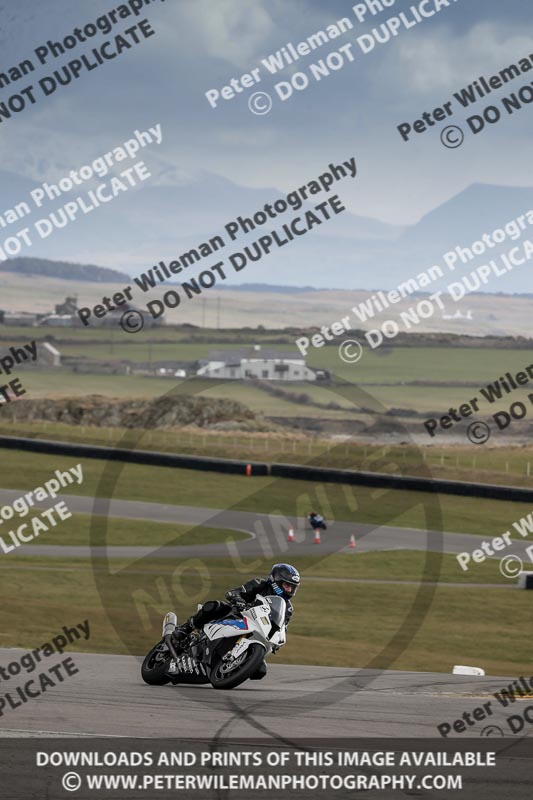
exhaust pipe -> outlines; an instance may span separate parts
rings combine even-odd
[[[176,614],[172,612],[168,612],[165,616],[163,622],[162,635],[164,639],[167,635],[171,635],[177,626],[177,618]]]
[[[164,618],[162,634],[163,638],[176,662],[178,661],[179,657],[172,642],[171,635],[177,626],[177,617],[175,613],[168,611]]]

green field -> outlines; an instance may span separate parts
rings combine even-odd
[[[409,430],[424,437],[423,419],[427,416],[439,416],[477,396],[480,400],[479,418],[508,408],[513,401],[526,401],[533,385],[521,388],[491,405],[480,397],[479,389],[507,372],[516,373],[532,362],[531,350],[472,347],[387,347],[372,351],[366,345],[362,359],[353,366],[341,361],[336,345],[309,349],[308,365],[328,370],[338,379],[335,385],[290,382],[275,384],[290,397],[278,397],[246,382],[218,381],[192,378],[184,381],[134,375],[91,375],[75,373],[68,369],[21,372],[28,399],[96,394],[119,398],[155,398],[171,392],[237,400],[257,414],[284,420],[290,425],[298,418],[306,418],[306,430],[314,430],[326,419],[329,426],[352,423],[369,426],[377,421],[376,437],[381,441],[388,425],[401,435],[401,420],[384,413],[392,409],[420,414],[419,418],[399,414]],[[243,330],[227,331],[164,328],[144,331],[132,337],[120,330],[86,329],[2,328],[2,347],[34,337],[51,337],[64,356],[76,356],[91,360],[118,362],[122,360],[155,364],[159,361],[192,362],[207,356],[211,349],[232,349],[256,343],[284,351],[292,350],[298,333]],[[493,471],[480,451],[474,454],[479,463],[469,465],[472,470]],[[449,436],[456,435],[453,429],[423,443],[430,445],[445,445]],[[529,424],[525,421],[512,427],[515,433],[520,425],[526,437]],[[523,476],[521,465],[514,470],[512,465],[503,471]],[[365,414],[370,407],[377,416]],[[432,460],[433,467],[443,466]]]
[[[271,416],[291,417],[304,416],[320,419],[326,416],[330,419],[351,419],[359,409],[341,411],[329,410],[325,414],[324,410],[311,405],[303,406],[274,397],[251,385],[238,382],[212,381],[201,379],[182,381],[136,375],[106,375],[78,374],[65,369],[51,371],[34,370],[21,373],[21,380],[29,398],[84,397],[90,394],[98,394],[110,397],[125,399],[138,398],[157,398],[170,392],[199,395],[207,397],[230,399],[242,403],[256,413]],[[322,397],[326,403],[332,401],[338,402],[339,398],[322,389]],[[300,384],[300,391],[310,392],[309,384]],[[343,401],[349,410],[351,404]]]
[[[136,375],[126,376],[120,375],[78,374],[66,369],[44,371],[36,370],[21,372],[19,376],[29,399],[84,396],[92,394],[97,394],[120,398],[143,397],[149,398],[158,397],[167,392],[171,387],[172,383],[164,379],[150,378]]]
[[[336,347],[323,347],[309,352],[309,362],[313,367],[332,369],[336,375],[351,383],[396,383],[401,384],[408,381],[422,381],[430,383],[454,383],[463,382],[477,387],[493,381],[508,371],[516,372],[533,363],[533,354],[531,350],[513,350],[489,348],[449,347],[395,347],[383,352],[380,348],[372,352],[366,348],[363,357],[354,365],[345,364],[339,357]],[[466,400],[470,396],[467,389]]]
[[[526,674],[530,666],[529,630],[531,623],[530,602],[526,592],[478,587],[454,588],[443,582],[436,588],[397,583],[379,585],[353,582],[349,577],[378,575],[384,579],[400,577],[423,580],[425,568],[417,554],[389,553],[311,559],[292,558],[304,577],[295,604],[295,614],[290,626],[287,645],[275,656],[274,663],[308,664],[450,672],[455,663],[475,663],[491,674]],[[176,564],[171,561],[146,559],[132,564],[114,560],[110,576],[103,561],[51,559],[36,556],[31,558],[14,557],[0,562],[3,619],[2,646],[36,647],[63,627],[88,619],[92,630],[89,642],[76,642],[76,648],[92,652],[132,653],[142,656],[159,637],[162,615],[169,609],[177,610],[179,620],[189,616],[197,602],[220,596],[243,579],[243,573],[232,571],[227,562],[210,559]],[[453,573],[452,557],[446,558],[445,572]],[[26,600],[22,606],[17,598],[22,591]]]
[[[512,522],[531,512],[530,504],[423,493],[319,483],[264,477],[252,477],[130,464],[109,463],[95,459],[84,459],[84,484],[67,487],[65,493],[162,503],[251,511],[286,515],[289,520],[295,517],[305,517],[314,506],[318,507],[326,518],[372,524],[478,534],[485,536],[496,536],[509,529]],[[41,485],[57,469],[65,470],[78,463],[76,459],[15,451],[9,451],[9,470],[2,477],[2,487],[29,490]]]
[[[130,546],[201,545],[231,541],[236,541],[248,538],[247,534],[243,532],[197,526],[189,526],[171,523],[157,523],[150,521],[100,517],[96,515],[73,514],[71,518],[59,523],[57,528],[50,527],[49,531],[40,535],[31,542],[31,546],[50,545],[68,546],[88,546],[100,542],[108,546]]]
[[[458,407],[477,395],[480,401],[480,418],[507,409],[512,401],[525,401],[533,389],[533,383],[517,390],[491,405],[480,396],[479,389],[507,372],[516,373],[532,362],[531,350],[514,350],[474,347],[400,347],[371,351],[367,346],[361,360],[353,366],[340,360],[337,347],[329,346],[308,351],[308,366],[329,370],[343,384],[328,386],[306,382],[278,384],[288,394],[309,396],[307,402],[290,402],[285,398],[275,397],[259,388],[244,382],[218,381],[194,378],[183,381],[131,375],[90,375],[74,373],[68,369],[23,372],[23,382],[30,398],[101,394],[111,397],[157,397],[175,388],[186,393],[239,400],[255,412],[274,417],[340,420],[361,419],[361,408],[372,408],[379,413],[391,409],[405,409],[428,415],[445,415],[450,407]],[[133,337],[119,331],[59,329],[43,333],[43,328],[27,329],[23,337],[52,335],[63,356],[76,356],[91,360],[114,362],[126,361],[153,364],[160,361],[193,362],[208,355],[211,349],[232,349],[267,339],[266,333],[256,335],[252,331],[228,334],[217,331],[194,333],[200,341],[191,343],[191,332],[168,330],[145,331]],[[295,348],[292,343],[270,345],[284,352]],[[2,348],[20,336],[18,329],[12,340],[3,340]],[[224,337],[240,340],[224,343]],[[62,342],[61,337],[69,338],[69,343]],[[424,431],[420,420],[420,434]]]
[[[372,581],[376,580],[396,582],[399,584],[413,582],[419,583],[466,584],[500,584],[505,587],[511,585],[509,580],[503,577],[499,569],[498,559],[489,559],[479,564],[474,565],[466,572],[461,569],[454,555],[419,551],[400,551],[360,552],[356,549],[343,554],[307,555],[298,555],[298,544],[294,544],[290,551],[290,558],[297,560],[298,568],[304,577],[305,583],[312,581],[318,582],[341,579],[346,581],[365,580]],[[261,574],[267,573],[271,565],[269,558],[241,558],[238,565],[229,558],[202,558],[212,575],[233,576],[238,571],[239,577],[254,572]]]
[[[499,411],[507,411],[512,403],[518,401],[523,402],[527,407],[531,407],[531,403],[528,399],[528,395],[533,393],[533,384],[528,388],[520,389],[490,405],[482,400],[476,390],[471,388],[425,386],[421,387],[405,386],[393,386],[389,387],[366,385],[362,389],[381,403],[387,410],[392,408],[409,409],[419,412],[426,417],[439,417],[447,414],[450,407],[458,410],[459,406],[477,396],[479,403],[479,413],[472,416],[472,420],[480,418],[487,418]],[[440,430],[440,435],[436,438],[441,442],[446,441],[446,433]],[[423,420],[419,423],[420,432],[426,432],[422,426]]]
[[[501,485],[530,486],[533,473],[533,445],[520,445],[504,447],[440,446],[418,447],[411,442],[400,445],[362,444],[356,441],[325,439],[296,433],[292,435],[284,430],[263,432],[219,431],[198,428],[137,430],[133,433],[124,429],[42,422],[24,423],[3,422],[0,414],[0,435],[27,437],[97,445],[244,460],[266,461],[270,463],[297,463],[343,469],[405,474],[465,481],[481,482]]]
[[[396,348],[384,357],[379,351],[366,353],[364,359],[352,367],[340,363],[340,374],[357,383],[332,386],[298,383],[282,384],[282,391],[295,397],[296,402],[274,396],[260,388],[243,382],[215,381],[194,378],[182,381],[137,376],[79,375],[66,370],[25,372],[23,379],[30,398],[98,394],[123,398],[141,397],[154,398],[173,392],[178,398],[181,393],[239,401],[259,415],[284,419],[291,425],[296,418],[306,417],[308,425],[318,425],[324,419],[337,423],[356,421],[369,427],[377,422],[376,439],[380,442],[386,429],[409,440],[411,435],[402,425],[424,438],[423,419],[391,417],[382,412],[389,409],[411,409],[423,415],[440,415],[470,399],[485,382],[507,371],[517,371],[529,363],[528,351],[469,348]],[[273,436],[271,440],[236,435],[217,439],[201,430],[196,438],[190,430],[184,434],[174,430],[149,433],[142,436],[142,447],[225,457],[307,462],[311,458],[318,465],[343,468],[374,469],[365,462],[373,447],[308,439],[304,441]],[[435,477],[523,486],[529,486],[533,467],[533,446],[498,447],[446,446],[448,432],[440,431],[437,437],[422,439],[424,465],[420,466],[420,454],[414,447],[390,449],[393,463],[409,474],[423,474],[427,466]],[[61,426],[64,439],[109,443],[121,438],[121,432],[84,428],[81,432]],[[207,344],[179,344],[120,344],[124,348],[173,348],[182,358],[193,353],[206,355],[211,346]],[[482,402],[479,416],[506,409],[511,401],[526,400],[529,390],[526,386],[492,405]],[[333,369],[334,347],[311,351],[311,363]],[[468,382],[474,386],[406,385],[410,380],[450,380]],[[2,425],[0,410],[0,432],[24,431],[41,436],[41,426]],[[44,435],[56,436],[53,424],[42,425]],[[366,384],[369,380],[386,382],[399,381],[398,385]],[[369,408],[379,412],[374,416],[361,410]],[[170,333],[178,338],[182,334],[174,331]],[[112,345],[87,345],[102,348]]]
[[[284,392],[295,395],[306,394],[310,400],[302,403],[274,396],[260,388],[247,383],[198,379],[178,380],[138,375],[79,374],[63,368],[53,371],[27,370],[19,375],[29,399],[61,397],[83,397],[93,393],[120,399],[143,398],[152,399],[172,392],[233,400],[243,403],[255,413],[271,417],[291,418],[302,417],[319,420],[352,420],[361,419],[365,409],[374,410],[381,421],[389,409],[413,410],[425,416],[440,416],[448,413],[450,407],[458,407],[476,395],[476,389],[467,387],[422,386],[388,386],[368,384],[334,387],[298,382],[280,386]],[[519,390],[492,404],[480,402],[480,413],[471,418],[482,418],[508,408],[512,402],[521,401],[529,407],[528,394],[533,393],[533,385]],[[436,439],[427,438],[427,443],[446,443],[446,433],[441,431]],[[414,421],[420,434],[425,434],[423,419]],[[341,406],[341,410],[327,406],[331,404]],[[396,428],[402,424],[396,419]]]
[[[118,327],[106,328],[94,327],[53,327],[41,326],[33,327],[0,325],[0,342],[8,344],[26,341],[30,339],[47,339],[57,342],[60,346],[78,342],[90,342],[106,346],[111,340],[121,344],[133,343],[147,345],[155,343],[189,343],[193,340],[197,343],[218,341],[228,347],[232,345],[244,346],[251,341],[262,343],[289,344],[293,341],[289,334],[276,329],[269,331],[243,328],[233,329],[214,329],[165,326],[151,329],[147,328],[135,334],[132,342],[132,334],[127,334]]]
[[[494,560],[475,565],[467,574],[461,571],[454,556],[404,551],[298,556],[297,544],[289,555],[304,577],[286,647],[275,657],[281,663],[392,668],[450,673],[454,664],[474,663],[492,674],[526,674],[530,667],[531,602],[527,594],[509,586]],[[204,558],[200,545],[244,538],[245,534],[227,530],[78,515],[36,540],[32,556],[3,555],[0,559],[2,617],[1,646],[37,646],[65,625],[89,619],[93,636],[83,647],[92,652],[144,654],[158,638],[164,612],[175,608],[181,620],[195,611],[196,603],[218,596],[254,574],[265,574],[271,562]],[[483,385],[532,363],[531,351],[488,348],[419,347],[367,350],[359,363],[347,366],[339,357],[337,347],[310,349],[308,365],[328,370],[346,384],[337,388],[307,383],[282,385],[298,402],[276,397],[250,384],[199,380],[178,381],[137,376],[81,375],[65,369],[19,373],[30,398],[98,394],[119,398],[156,397],[170,392],[205,395],[237,400],[267,417],[373,421],[376,417],[361,413],[361,408],[380,406],[441,414],[473,397]],[[328,519],[392,527],[438,530],[492,537],[511,529],[512,523],[532,512],[529,504],[352,486],[214,473],[83,459],[84,481],[64,493],[285,515],[289,522],[317,507]],[[0,434],[37,436],[130,448],[160,450],[272,462],[279,461],[531,486],[532,447],[441,447],[447,439],[428,440],[422,450],[411,445],[378,446],[280,432],[256,433],[192,430],[129,431],[37,423],[3,422],[0,408]],[[286,351],[295,345],[283,334],[249,331],[242,332],[158,329],[131,337],[116,329],[0,329],[1,345],[52,335],[63,355],[110,361],[194,361],[212,350],[256,343]],[[39,544],[87,545],[95,539],[110,545],[198,544],[198,556],[192,559],[103,559],[40,557]],[[80,459],[0,449],[2,487],[30,491]],[[482,412],[491,413],[526,395],[527,386],[495,406],[481,405]],[[383,419],[398,428],[396,418],[379,416]],[[423,432],[421,419],[410,419]]]
[[[431,384],[445,384],[464,383],[476,388],[494,380],[508,372],[518,372],[533,362],[532,351],[473,347],[395,347],[385,351],[379,348],[373,351],[365,345],[362,359],[354,365],[347,364],[339,358],[338,348],[334,346],[308,349],[307,362],[309,366],[328,370],[349,383],[375,385],[384,383],[397,384],[413,381],[421,381]],[[167,333],[167,339],[175,339],[175,343],[155,341],[140,342],[138,338],[116,333],[115,340],[97,344],[92,331],[90,337],[78,334],[79,344],[57,344],[63,355],[74,355],[103,361],[122,360],[153,362],[170,360],[191,361],[206,357],[211,349],[233,349],[246,346],[243,342],[225,344],[217,331],[212,332],[212,343],[183,343],[183,334]],[[264,345],[282,351],[295,350],[294,344]],[[253,331],[248,336],[249,345],[255,344],[257,337]],[[164,334],[157,330],[157,338],[162,339]],[[466,391],[466,400],[470,392]]]
[[[63,345],[59,348],[64,356],[82,356],[90,359],[102,361],[118,361],[125,360],[146,362],[167,361],[194,361],[207,356],[210,350],[219,349],[221,345],[169,343],[138,343],[136,337],[130,335],[129,339],[134,341],[119,341],[102,344],[84,343]],[[224,349],[237,349],[243,346],[238,344],[224,345]],[[287,350],[286,346],[281,348]]]
[[[499,573],[497,560],[484,562],[464,574],[454,556],[405,551],[299,556],[297,543],[289,556],[304,576],[287,645],[275,658],[278,663],[373,667],[450,672],[455,663],[475,663],[491,674],[519,674],[528,668],[531,612],[528,594],[510,587]],[[165,544],[178,533],[182,544],[196,542],[199,546],[196,558],[178,559],[95,559],[42,557],[36,545],[33,556],[4,555],[0,560],[2,617],[1,646],[35,647],[66,625],[89,619],[93,636],[83,647],[90,651],[144,654],[159,636],[161,618],[167,610],[175,609],[180,619],[190,615],[198,603],[217,596],[254,574],[266,574],[271,560],[212,559],[202,556],[201,544],[228,538],[228,531],[110,519],[108,528],[99,517],[101,539],[111,544]],[[85,459],[83,485],[70,487],[65,493],[111,496],[137,500],[228,508],[302,516],[318,501],[326,517],[377,524],[425,528],[439,521],[439,498],[413,493],[236,476],[135,465],[120,465]],[[529,505],[442,496],[440,504],[444,529],[494,536],[508,529],[513,521],[530,512]],[[78,462],[74,459],[7,450],[10,470],[3,470],[2,486],[32,490],[58,469],[64,470]],[[71,528],[43,535],[42,543],[87,544],[89,516],[76,515]],[[497,584],[503,588],[487,588],[484,584]],[[376,580],[390,583],[357,582]]]
[[[389,347],[372,350],[365,344],[363,358],[355,365],[347,364],[340,359],[337,346],[310,347],[307,357],[309,366],[328,370],[349,383],[376,385],[381,383],[400,384],[411,381],[446,384],[465,383],[475,387],[494,380],[508,371],[517,372],[533,362],[532,350],[473,347]],[[193,331],[184,329],[164,328],[145,330],[134,336],[129,335],[120,330],[61,328],[9,328],[0,326],[0,340],[2,349],[16,342],[48,338],[67,356],[75,355],[98,360],[157,362],[165,360],[192,361],[206,357],[211,349],[232,349],[259,343],[265,347],[283,351],[294,350],[297,334],[245,330],[237,331],[198,329]]]

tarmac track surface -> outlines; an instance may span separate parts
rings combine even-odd
[[[511,678],[457,676],[437,673],[416,673],[275,664],[275,656],[270,659],[266,678],[258,682],[247,682],[233,691],[218,691],[209,686],[147,686],[140,677],[140,659],[128,656],[71,653],[66,650],[63,655],[44,659],[33,674],[21,673],[4,684],[2,690],[16,695],[14,689],[69,655],[80,672],[16,709],[6,708],[0,720],[0,736],[51,736],[56,735],[196,738],[200,740],[270,738],[285,741],[293,737],[439,737],[437,725],[454,720],[491,699],[493,714],[483,721],[476,722],[460,737],[479,736],[487,725],[498,725],[510,735],[503,708],[491,695],[511,682]],[[0,663],[4,666],[20,658],[25,651],[16,649],[0,649]]]
[[[55,655],[33,673],[22,673],[1,686],[4,695],[69,655],[80,672],[16,709],[4,708],[0,721],[0,737],[105,736],[192,739],[204,742],[266,738],[279,745],[290,746],[291,740],[319,736],[322,743],[334,738],[379,737],[392,739],[439,737],[438,724],[450,723],[490,701],[492,714],[468,727],[458,738],[479,737],[492,725],[510,737],[506,710],[491,696],[514,680],[508,677],[475,678],[441,673],[422,673],[276,664],[276,657],[270,658],[267,677],[261,682],[249,682],[230,692],[217,691],[208,686],[146,686],[140,676],[140,657],[72,653],[68,651],[61,657]],[[349,553],[391,550],[429,550],[456,553],[478,547],[482,539],[478,536],[336,522],[323,535],[319,549],[304,522],[261,514],[120,500],[107,501],[69,495],[62,497],[73,512],[103,514],[116,517],[234,529],[249,532],[250,538],[234,544],[239,555],[286,555],[290,553],[344,552]],[[198,546],[98,548],[47,545],[19,548],[16,554],[60,556],[154,557],[229,556],[228,544]],[[502,783],[487,775],[477,788],[486,800],[501,800]],[[20,658],[25,650],[0,649],[0,665]],[[21,495],[20,491],[0,490],[0,503],[7,503]],[[528,542],[516,542],[512,552],[523,556]],[[296,543],[287,544],[287,528],[293,523]],[[347,549],[350,535],[356,535],[357,550]]]
[[[247,532],[250,538],[238,542],[202,545],[170,546],[157,546],[93,547],[45,544],[20,546],[16,555],[31,555],[77,557],[137,558],[152,557],[162,558],[219,557],[238,556],[242,557],[263,556],[268,558],[292,553],[305,554],[402,550],[434,551],[454,554],[478,548],[482,540],[480,536],[456,533],[446,533],[388,526],[377,527],[367,524],[337,521],[330,525],[326,532],[322,532],[320,545],[314,544],[314,535],[303,518],[289,520],[285,517],[235,510],[221,510],[198,507],[161,504],[115,499],[111,500],[71,495],[60,495],[53,501],[38,504],[40,508],[48,508],[60,500],[65,501],[72,512],[174,524],[200,525]],[[502,552],[499,557],[511,552],[529,563],[527,552],[528,541],[513,541],[512,547]],[[21,490],[4,490],[0,491],[0,504],[10,503],[21,494]],[[294,526],[295,542],[288,544],[286,535],[290,526]],[[355,550],[348,548],[351,534],[355,536],[357,545]],[[47,534],[50,538],[60,536],[59,532]]]

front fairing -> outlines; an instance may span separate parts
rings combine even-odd
[[[210,640],[239,636],[249,636],[255,634],[260,638],[268,641],[280,631],[284,632],[287,607],[285,600],[277,595],[268,596],[257,595],[255,604],[238,616],[234,615],[204,625],[204,631]]]
[[[243,614],[243,618],[229,617],[206,624],[203,629],[210,640],[215,639],[246,635],[252,631],[248,620]]]
[[[279,628],[285,625],[285,619],[287,611],[287,605],[285,600],[282,597],[275,595],[263,597],[258,596],[270,606],[270,616],[272,624]]]

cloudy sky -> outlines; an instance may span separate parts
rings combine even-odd
[[[341,196],[352,213],[394,225],[410,225],[475,182],[517,187],[532,185],[529,151],[531,112],[528,108],[477,136],[470,135],[461,149],[444,149],[439,140],[440,127],[403,143],[395,127],[449,100],[453,93],[480,75],[488,76],[533,52],[533,39],[529,34],[532,11],[523,0],[461,0],[364,56],[355,46],[356,60],[282,104],[274,90],[274,83],[290,78],[290,67],[278,76],[269,76],[263,67],[260,89],[271,94],[275,104],[267,116],[252,115],[247,105],[252,89],[212,110],[204,94],[257,67],[263,58],[289,42],[296,44],[342,17],[350,17],[357,27],[297,64],[300,70],[400,11],[408,11],[414,0],[401,1],[366,24],[356,23],[350,2],[339,0],[155,0],[145,13],[158,35],[76,81],[0,126],[2,169],[36,180],[54,179],[122,142],[134,129],[163,124],[164,144],[149,156],[156,184],[173,187],[182,204],[190,188],[207,175],[225,178],[240,187],[289,191],[315,177],[330,162],[356,157],[359,168],[357,181],[343,183]],[[33,55],[33,49],[50,39],[56,40],[118,6],[118,2],[54,0],[1,1],[2,72]],[[34,75],[0,90],[0,101],[67,62],[64,56],[39,69]],[[129,26],[128,18],[108,36],[99,36],[76,49],[71,58]],[[203,202],[194,194],[194,209],[201,220]],[[451,121],[460,123],[466,116],[464,111]]]

